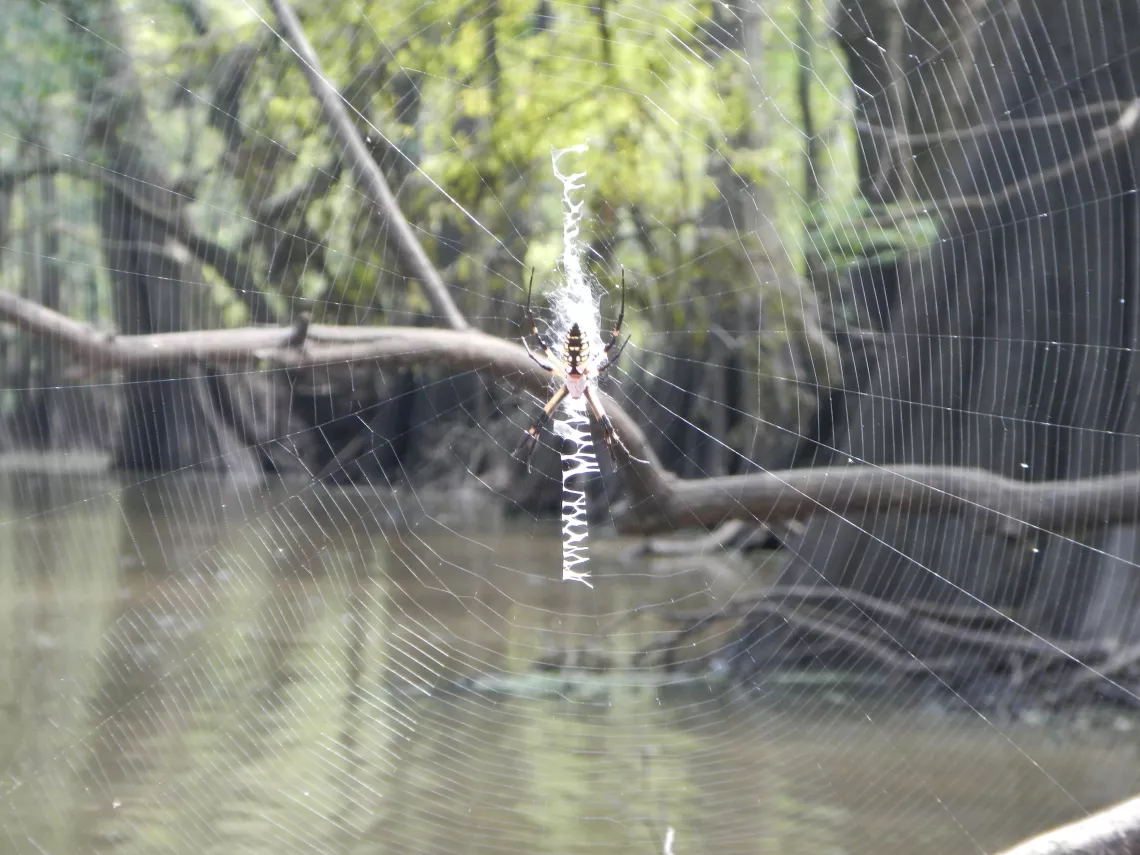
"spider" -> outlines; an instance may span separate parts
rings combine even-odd
[[[535,422],[526,432],[513,453],[514,457],[523,459],[528,467],[542,429],[565,398],[578,399],[584,397],[594,420],[598,422],[607,448],[616,468],[615,445],[627,456],[635,460],[616,433],[595,387],[611,367],[616,363],[629,339],[628,335],[618,344],[624,317],[625,285],[623,268],[621,307],[608,343],[604,347],[601,360],[596,366],[590,367],[589,345],[577,321],[571,326],[561,347],[557,348],[539,333],[531,308],[534,272],[531,272],[525,311],[525,318],[541,349],[541,355],[533,350],[524,334],[523,343],[530,358],[542,369],[564,380],[563,384],[546,404]]]

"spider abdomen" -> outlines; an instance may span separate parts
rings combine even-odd
[[[565,383],[567,394],[574,399],[580,398],[585,394],[588,376],[585,366],[589,356],[589,345],[583,335],[579,323],[573,323],[567,335],[565,345]]]
[[[583,335],[579,323],[573,323],[567,335],[565,350],[565,354],[568,373],[575,373],[581,371],[589,357],[589,346]]]

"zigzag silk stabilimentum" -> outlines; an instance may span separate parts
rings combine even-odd
[[[592,587],[586,567],[588,560],[586,541],[588,535],[586,485],[590,475],[599,471],[592,440],[585,398],[567,398],[553,426],[554,432],[564,440],[561,455],[563,487],[562,514],[563,580],[578,581]],[[551,152],[553,171],[562,184],[564,246],[561,260],[562,286],[554,291],[551,301],[561,328],[557,329],[557,341],[564,341],[571,325],[577,322],[591,354],[602,353],[597,304],[589,279],[583,267],[578,237],[584,202],[574,200],[573,194],[583,189],[585,172],[563,174],[559,169],[559,161],[565,154],[580,154],[589,150],[585,144]]]

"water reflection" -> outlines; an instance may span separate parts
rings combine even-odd
[[[719,686],[662,687],[622,663],[651,637],[649,624],[612,624],[611,615],[640,604],[673,600],[691,604],[721,594],[703,571],[656,576],[647,566],[619,564],[614,546],[596,543],[594,591],[557,580],[559,548],[552,527],[487,518],[457,529],[477,508],[457,509],[453,496],[434,510],[423,496],[315,489],[238,490],[209,478],[161,479],[126,489],[98,475],[1,475],[0,623],[0,851],[17,853],[310,851],[372,853],[661,852],[667,828],[675,829],[674,852],[912,852],[919,846],[951,853],[990,850],[1140,790],[1136,740],[1130,733],[998,727],[979,718],[940,718],[819,689],[751,695]],[[574,679],[539,680],[533,664],[554,645],[592,648],[610,668]]]

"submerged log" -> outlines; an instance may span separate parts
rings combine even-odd
[[[1004,851],[999,855],[1137,855],[1140,851],[1140,796],[1119,803],[1082,819],[1032,838]]]

